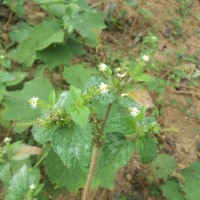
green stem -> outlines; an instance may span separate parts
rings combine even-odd
[[[47,153],[43,155],[40,159],[33,167],[35,168],[39,166],[41,162],[45,159],[48,154],[49,153]]]
[[[90,168],[87,179],[85,186],[84,192],[83,195],[82,200],[88,200],[90,189],[95,172],[97,164],[100,154],[101,150],[101,146],[97,145],[99,144],[94,144],[92,155],[91,161]],[[112,103],[110,103],[107,108],[103,123],[102,124],[102,125],[98,134],[100,135],[100,137],[102,136],[105,126],[109,116],[112,105]]]

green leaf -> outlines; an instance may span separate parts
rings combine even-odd
[[[91,144],[92,138],[91,131],[92,131],[90,126],[87,126],[84,130],[77,126],[75,126],[68,128],[58,128],[54,127],[50,128],[45,128],[38,125],[36,125],[32,130],[33,135],[36,140],[41,143],[47,142],[47,141],[51,142],[52,146],[54,150],[59,156],[64,164],[71,170],[73,171],[82,173],[83,175],[88,173],[87,172],[89,167],[91,151]]]
[[[16,47],[18,48],[14,50],[9,53],[9,57],[14,60],[29,67],[32,65],[36,58],[35,48],[35,44],[34,41],[27,39],[23,41]]]
[[[52,45],[45,49],[37,52],[37,59],[39,59],[41,60],[48,65],[50,69],[52,69],[57,66],[62,65],[70,64],[69,63],[73,56],[71,51],[69,47],[61,44],[62,45]]]
[[[141,74],[133,77],[134,81],[138,82],[142,81],[143,82],[152,82],[152,80],[151,76],[148,76],[150,75],[143,73],[145,74]]]
[[[33,120],[40,116],[41,111],[39,110],[41,109],[31,109],[30,105],[28,101],[30,99],[34,96],[36,96],[43,100],[47,99],[48,96],[52,89],[52,85],[51,84],[46,78],[40,77],[38,78],[33,80],[25,83],[23,89],[21,90],[16,91],[12,92],[7,92],[5,95],[5,101],[4,105],[5,109],[4,108],[3,115],[5,120],[15,120],[13,121],[20,120],[25,121],[29,120]]]
[[[10,165],[7,161],[7,163],[0,163],[0,179],[4,184],[8,182],[9,182],[10,178]]]
[[[161,186],[163,194],[163,196],[167,198],[169,200],[183,200],[184,198],[182,192],[181,194],[181,189],[177,180],[177,179],[172,177],[172,178],[168,180],[165,184]]]
[[[80,65],[75,65],[67,67],[64,68],[64,70],[63,75],[66,81],[70,84],[74,86],[79,88],[83,88],[84,84],[93,76],[98,75],[98,71],[93,68],[87,68],[82,65],[78,64]]]
[[[118,169],[127,164],[131,157],[134,149],[132,141],[126,140],[125,136],[119,133],[111,133],[106,137],[104,145],[97,165],[97,169],[95,175],[93,183],[93,187],[95,188],[100,186],[108,188],[112,188],[114,180],[116,172]]]
[[[5,83],[15,80],[15,77],[11,74],[5,71],[0,71],[0,83]]]
[[[69,191],[74,192],[76,192],[80,189],[78,188],[84,187],[86,180],[86,176],[85,176],[79,171],[73,171],[69,170],[67,166],[63,164],[63,163],[56,153],[52,151],[50,151],[45,161],[45,166],[47,170],[47,173],[52,183],[55,184],[56,188],[66,187]]]
[[[88,124],[89,120],[90,111],[88,107],[84,105],[81,94],[81,90],[80,90],[76,88],[71,86],[70,89],[68,98],[66,104],[66,108],[65,108],[67,112],[75,123],[82,127],[84,127]]]
[[[74,19],[73,17],[70,21],[70,23],[76,31],[78,31],[82,37],[90,39],[92,42],[97,43],[98,43],[98,32],[100,33],[102,30],[103,29],[106,27],[102,16],[98,13],[88,12],[78,14]]]
[[[121,133],[126,135],[129,134],[133,135],[135,132],[135,126],[133,122],[133,119],[129,117],[120,116],[118,117],[119,116],[112,118],[111,119],[107,124],[105,130],[105,132],[116,132]]]
[[[167,180],[171,175],[172,177],[172,174],[176,166],[176,162],[173,157],[170,156],[166,154],[159,154],[154,162],[152,163],[153,171],[156,177],[161,178],[159,179]]]
[[[200,163],[193,163],[187,168],[182,171],[181,174],[185,179],[185,184],[182,185],[182,188],[186,194],[186,199],[189,200],[199,200],[200,194],[200,189],[199,191],[200,185]]]
[[[147,164],[153,161],[156,157],[157,151],[157,147],[155,142],[154,139],[153,139],[149,137],[141,137],[143,138],[138,138],[136,141],[136,147],[140,157],[142,163]]]
[[[35,173],[36,172],[29,169],[25,164],[13,177],[10,181],[10,184],[7,195],[6,196],[6,200],[18,200],[27,199],[29,193],[31,197],[33,197],[37,195],[41,189],[41,185],[37,184],[39,183],[39,179]],[[32,192],[30,188],[30,187],[33,183],[36,187]]]
[[[12,74],[15,78],[15,79],[11,81],[6,83],[6,86],[13,86],[18,84],[24,80],[28,75],[28,73],[26,72],[17,71],[13,71],[12,73],[11,71],[11,76]]]
[[[54,43],[62,43],[64,40],[64,32],[62,30],[58,31],[53,30],[50,26],[46,26],[43,24],[35,26],[33,30],[30,35],[30,39],[34,41],[35,50],[41,50],[47,48],[49,46]]]
[[[6,89],[5,86],[0,84],[0,104],[2,102],[5,94]]]

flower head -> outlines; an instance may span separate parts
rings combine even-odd
[[[99,71],[103,72],[104,71],[107,69],[107,65],[103,63],[99,64],[98,68],[99,66]]]
[[[129,95],[126,93],[122,93],[121,96],[124,97]]]
[[[143,55],[142,59],[144,60],[142,61],[149,62],[150,58],[149,55]]]
[[[99,86],[100,92],[101,94],[105,94],[109,92],[108,87],[108,85],[102,82],[101,83]]]
[[[29,101],[30,104],[32,109],[36,109],[37,107],[39,98],[37,97],[32,97]]]
[[[138,108],[134,107],[130,107],[129,109],[130,115],[136,117],[140,112],[140,110]]]
[[[121,73],[117,73],[117,76],[121,78],[125,77],[126,75],[126,73],[120,74]]]
[[[4,140],[5,143],[12,141],[10,140],[12,139],[8,137],[7,136]]]
[[[30,186],[31,191],[32,190],[36,189],[36,185],[32,184]]]

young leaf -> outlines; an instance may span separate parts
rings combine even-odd
[[[73,192],[77,192],[79,188],[83,187],[86,181],[86,176],[79,171],[72,171],[65,165],[63,163],[56,153],[52,151],[50,151],[45,161],[45,166],[47,170],[47,173],[52,183],[55,184],[56,188],[66,187],[69,191]]]
[[[157,147],[155,142],[154,139],[153,139],[149,137],[141,137],[143,138],[138,138],[136,141],[136,147],[140,157],[142,163],[147,164],[153,161],[156,157],[157,151]]]

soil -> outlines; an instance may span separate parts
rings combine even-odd
[[[174,52],[178,50],[183,50],[187,54],[194,54],[198,56],[200,63],[200,2],[197,0],[193,0],[192,15],[184,19],[183,26],[182,35],[174,38],[170,36],[175,28],[172,22],[176,18],[181,17],[178,12],[179,2],[175,0],[169,0],[165,1],[157,0],[150,0],[144,2],[142,7],[151,12],[151,16],[148,21],[144,15],[139,14],[135,23],[131,39],[129,37],[130,29],[134,21],[137,12],[137,8],[130,8],[124,7],[127,11],[129,16],[127,21],[118,22],[122,29],[116,30],[107,30],[103,32],[103,41],[105,46],[109,48],[108,56],[117,50],[123,50],[124,57],[129,57],[131,52],[137,54],[143,37],[148,31],[155,32],[159,37],[159,50],[155,56],[155,59],[161,62],[169,59],[169,69],[174,68],[173,62],[175,58]],[[200,142],[200,88],[184,88],[180,87],[175,89],[170,88],[166,88],[165,93],[160,96],[151,94],[156,103],[160,99],[164,100],[159,109],[162,114],[157,118],[162,127],[167,128],[176,128],[177,132],[171,131],[165,132],[158,138],[163,146],[162,152],[168,153],[176,159],[177,163],[176,172],[192,164],[191,163],[200,159],[200,154],[197,147]],[[119,170],[116,175],[114,187],[112,191],[107,190],[102,188],[96,191],[91,191],[91,200],[118,200],[122,194],[131,200],[161,200],[165,198],[151,196],[150,185],[148,180],[148,176],[152,175],[151,169],[151,165],[142,165],[139,161],[137,154],[135,154],[127,165]],[[40,21],[45,15],[36,7],[30,3],[27,7],[27,17],[34,21]],[[81,190],[78,196],[60,196],[55,200],[80,200]],[[122,8],[117,6],[121,1],[114,0],[104,2],[104,10],[110,1],[116,4],[116,10]],[[33,6],[38,14],[33,16]],[[194,63],[188,62],[184,64],[190,65]],[[6,14],[2,15],[3,17],[5,18]],[[166,55],[166,49],[169,54]],[[191,93],[196,93],[196,95]]]

